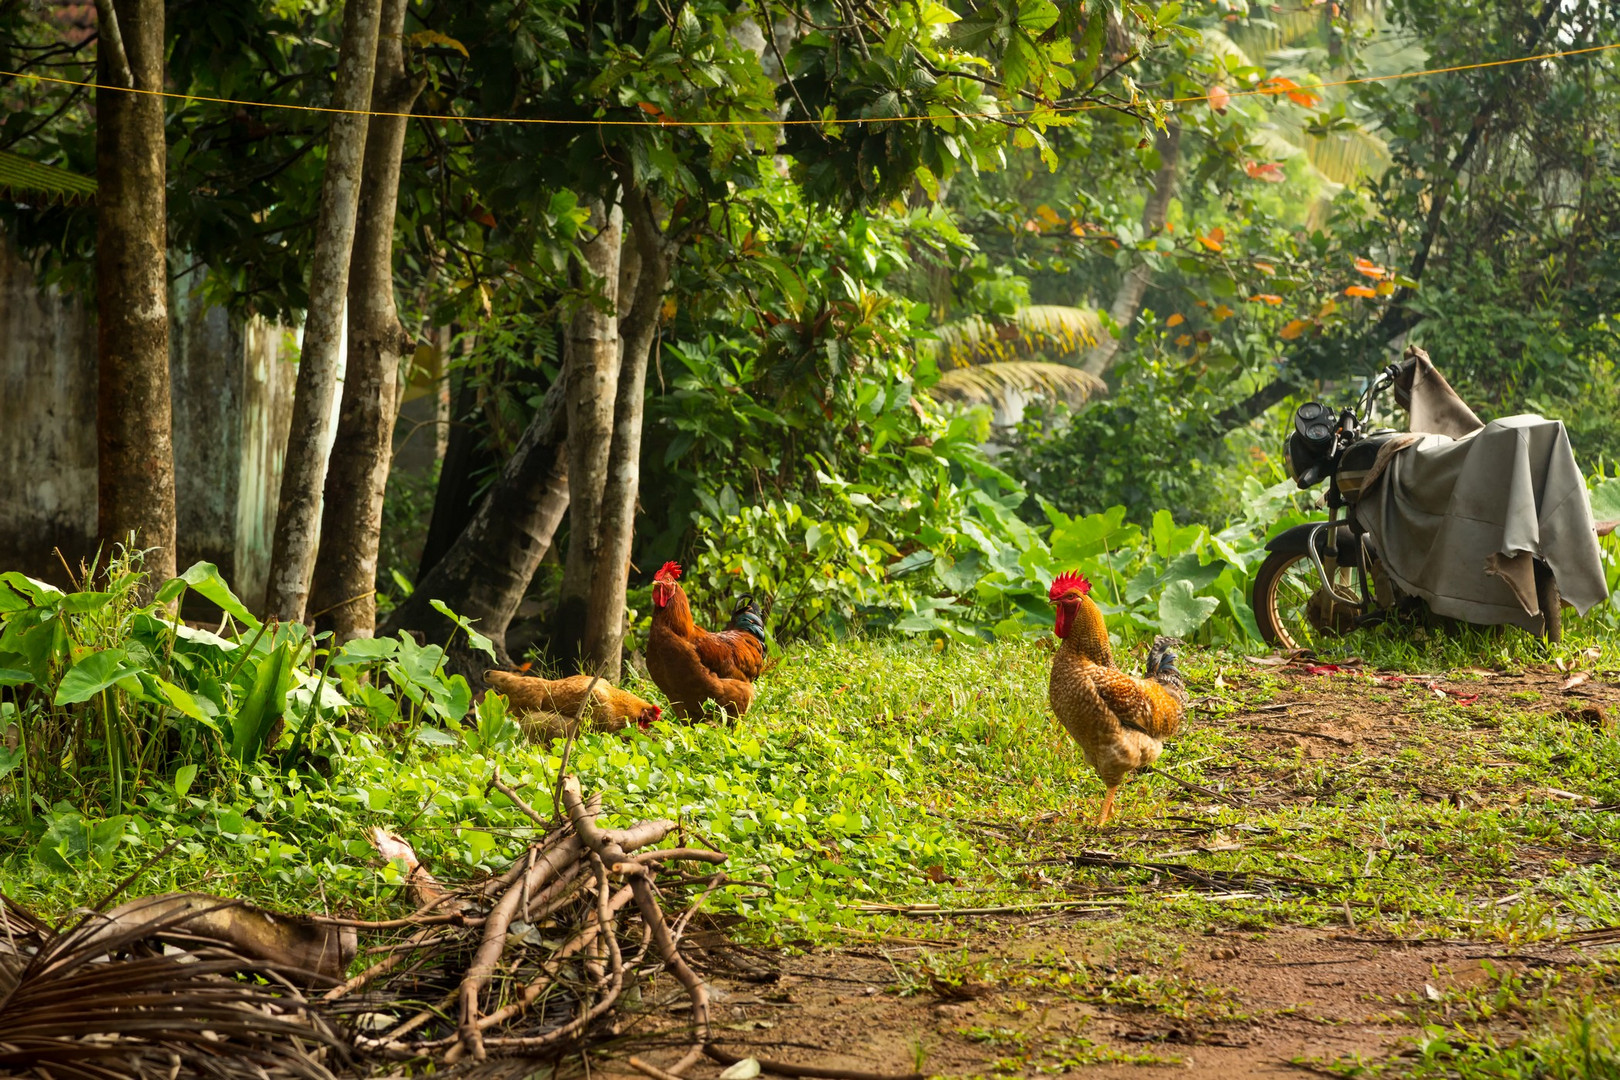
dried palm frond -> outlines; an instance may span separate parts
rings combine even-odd
[[[201,942],[191,949],[156,952],[147,943],[154,925],[139,921],[121,927],[99,914],[90,915],[60,935],[0,896],[0,1072],[75,1080],[170,1078],[179,1075],[327,1080],[334,1075],[327,1062],[344,1053],[344,1040],[313,1012],[297,989],[263,964],[221,946]],[[261,973],[256,984],[232,977],[247,969]]]
[[[1061,364],[1031,361],[1009,361],[946,370],[930,391],[938,396],[972,405],[999,405],[1015,393],[1028,397],[1043,397],[1063,401],[1073,408],[1107,391],[1102,379],[1075,368]]]

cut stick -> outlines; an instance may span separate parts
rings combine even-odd
[[[925,1080],[925,1074],[919,1072],[896,1074],[838,1068],[790,1064],[757,1057],[761,1070],[792,1078],[802,1078],[806,1080]],[[709,1043],[704,1046],[704,1051],[711,1059],[724,1066],[736,1065],[742,1059]]]

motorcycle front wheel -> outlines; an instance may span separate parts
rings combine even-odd
[[[1324,617],[1317,594],[1322,590],[1321,578],[1313,562],[1303,553],[1271,552],[1257,571],[1252,594],[1252,606],[1258,627],[1265,642],[1281,650],[1314,649],[1335,632],[1330,619]],[[1324,558],[1324,568],[1337,587],[1353,595],[1357,588],[1352,567],[1339,567],[1331,558]]]

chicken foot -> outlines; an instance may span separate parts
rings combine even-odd
[[[1114,814],[1114,806],[1116,795],[1120,785],[1117,784],[1108,788],[1102,801],[1096,823],[1097,828],[1109,823]]]

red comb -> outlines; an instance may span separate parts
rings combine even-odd
[[[678,562],[670,561],[665,563],[655,575],[653,580],[662,582],[675,581],[681,577],[682,568]]]
[[[1089,580],[1077,572],[1066,572],[1059,575],[1053,582],[1049,591],[1049,599],[1055,601],[1067,593],[1076,589],[1083,595],[1089,593],[1091,586]]]

